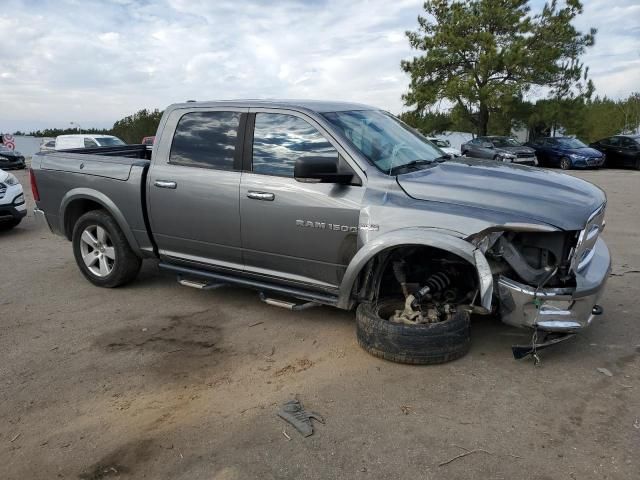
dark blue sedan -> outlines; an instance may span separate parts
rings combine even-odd
[[[599,168],[604,164],[605,158],[603,153],[593,148],[591,148],[579,140],[571,137],[545,137],[536,139],[526,144],[536,150],[536,155],[540,166],[558,166],[565,171],[574,168]]]

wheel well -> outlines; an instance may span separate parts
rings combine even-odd
[[[479,281],[476,267],[467,260],[455,254],[439,248],[422,245],[402,245],[387,249],[379,253],[368,262],[359,274],[354,293],[358,301],[374,301],[378,298],[382,298],[395,295],[402,295],[407,292],[413,293],[424,285],[432,275],[443,272],[449,276],[451,281],[451,287],[460,290],[460,299],[464,298],[467,303],[471,302],[479,288]],[[405,271],[399,274],[406,276],[404,288],[398,279],[399,271]]]
[[[79,218],[87,212],[94,210],[104,209],[103,205],[93,200],[87,199],[76,199],[69,203],[69,204],[66,208],[64,216],[64,232],[67,239],[71,241],[74,226]]]

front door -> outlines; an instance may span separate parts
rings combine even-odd
[[[364,190],[363,186],[320,183],[300,183],[293,178],[295,161],[302,156],[339,158],[339,148],[313,119],[297,113],[265,109],[251,109],[255,112],[255,126],[253,132],[252,151],[249,155],[251,172],[243,173],[240,190],[240,215],[242,219],[242,244],[246,271],[301,283],[330,288],[339,286],[349,261],[356,252],[360,209]]]
[[[176,130],[171,144],[158,144],[157,159],[149,171],[148,194],[151,227],[161,256],[200,264],[242,269],[239,196],[242,136],[247,109],[227,108],[220,110],[199,108],[174,111],[165,126],[165,132]]]

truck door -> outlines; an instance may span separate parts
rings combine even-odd
[[[335,287],[339,285],[348,264],[356,251],[360,210],[364,188],[356,185],[341,185],[325,183],[300,183],[293,178],[295,161],[302,156],[338,158],[341,149],[314,120],[299,113],[265,109],[251,109],[255,114],[248,119],[249,126],[254,122],[254,129],[249,128],[249,146],[245,150],[245,167],[252,171],[243,173],[240,190],[240,216],[242,220],[242,239],[245,268],[250,272],[323,287]]]
[[[240,230],[239,191],[241,172],[241,148],[247,109],[239,108],[194,108],[174,110],[168,119],[154,154],[154,162],[149,172],[148,193],[150,223],[161,257],[168,257],[193,263],[242,269],[242,263]],[[171,140],[171,134],[166,132],[175,132]]]

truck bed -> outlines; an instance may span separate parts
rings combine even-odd
[[[70,239],[71,233],[68,220],[73,213],[74,208],[87,208],[82,202],[91,202],[98,203],[112,214],[131,243],[137,247],[138,253],[144,255],[153,254],[153,244],[147,227],[146,208],[146,175],[150,162],[151,150],[143,145],[128,145],[126,146],[73,149],[38,153],[32,157],[32,167],[40,196],[40,208],[46,212],[49,225],[54,232],[65,236]]]

